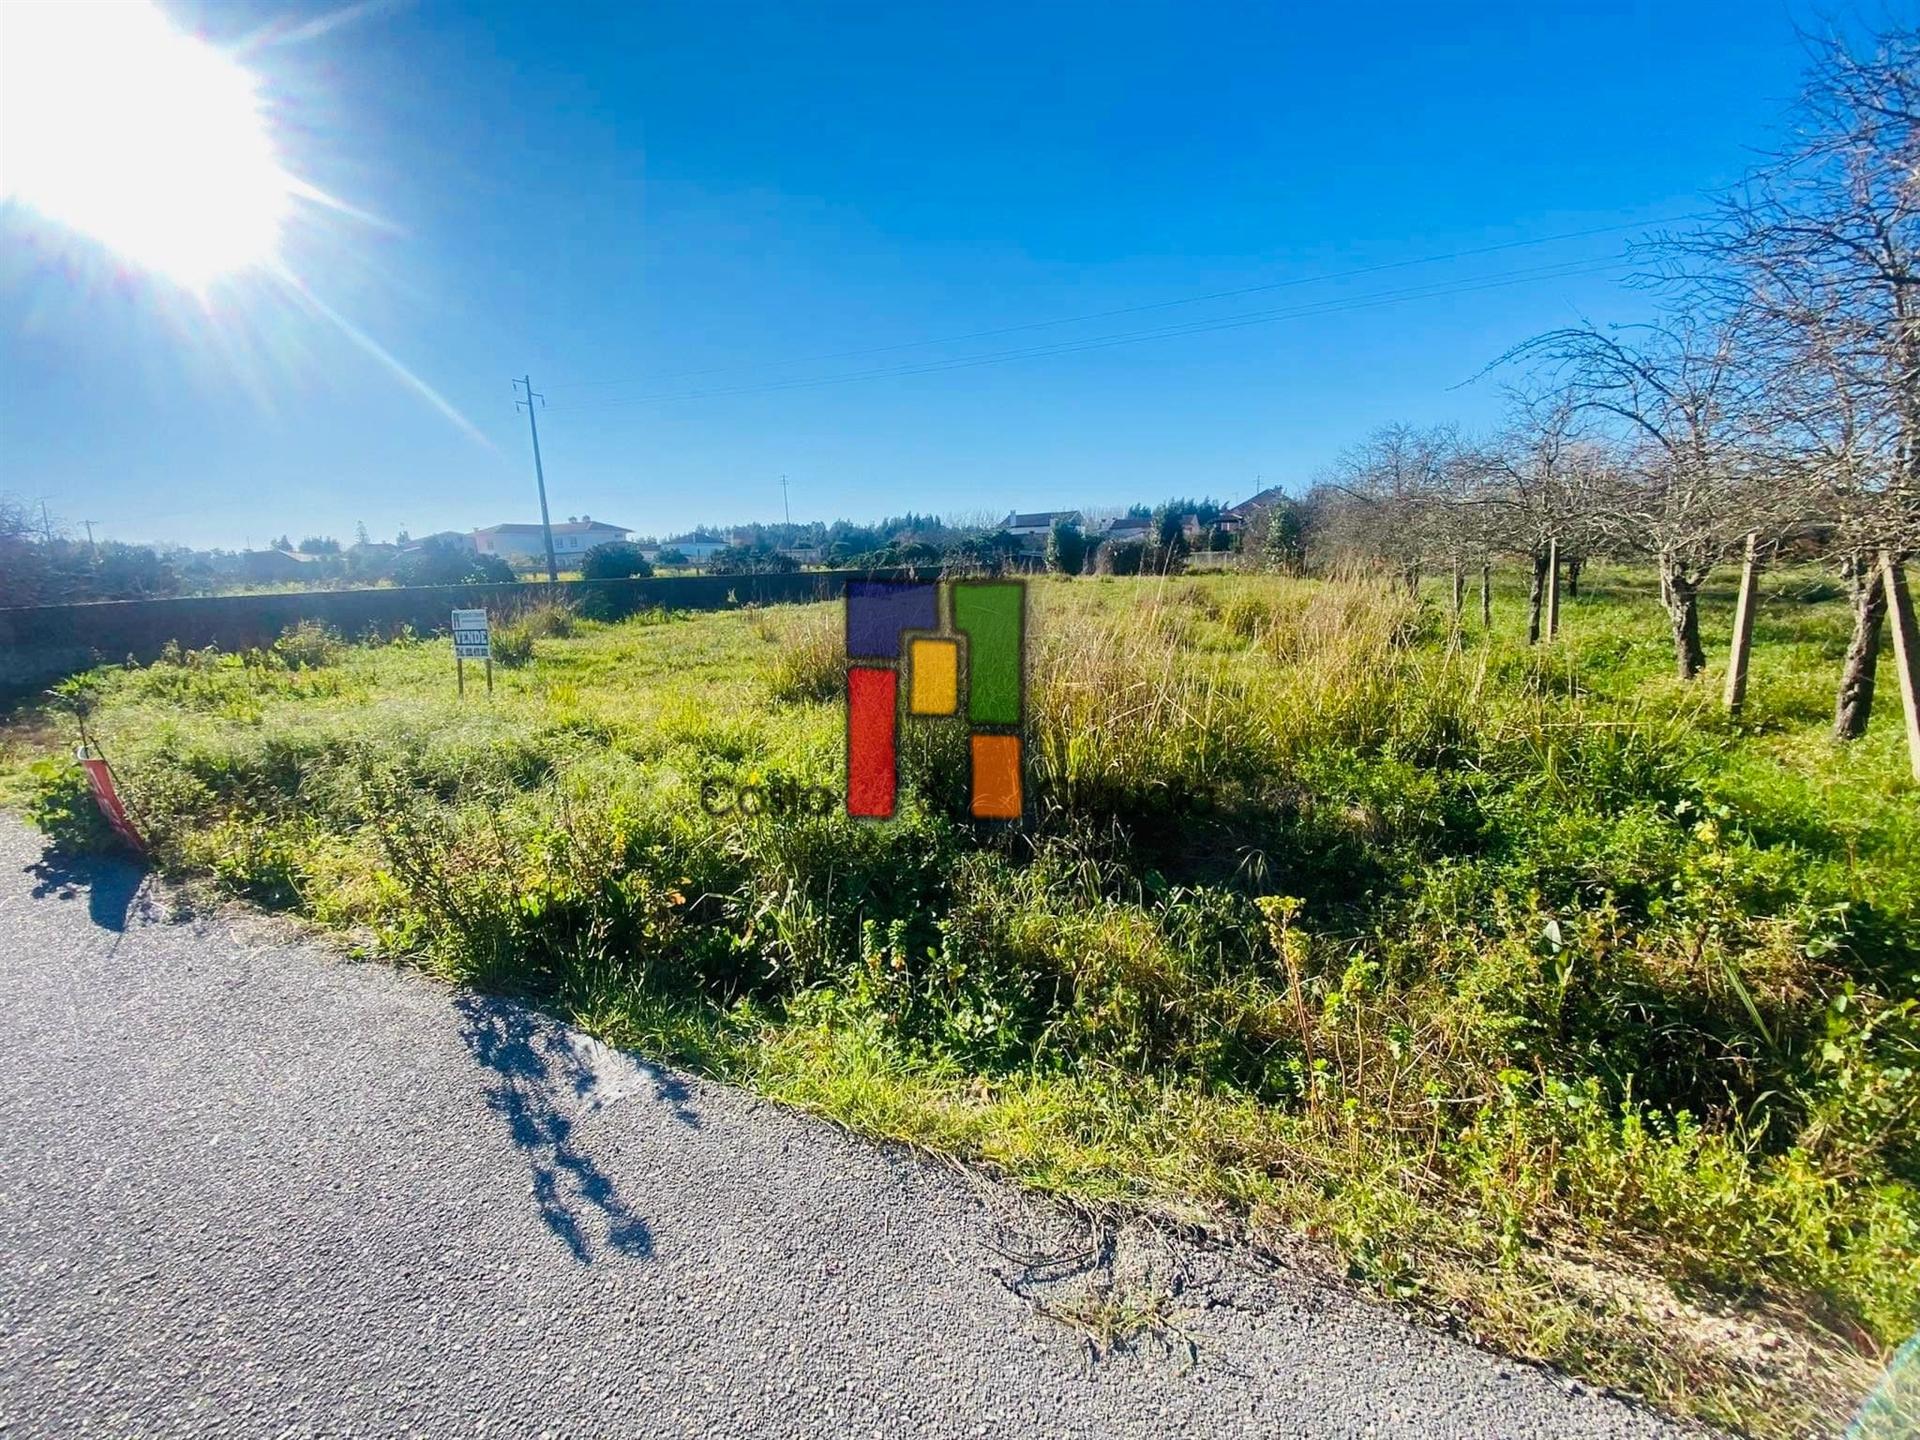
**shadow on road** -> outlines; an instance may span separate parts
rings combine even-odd
[[[534,1198],[543,1221],[582,1264],[593,1262],[588,1226],[596,1214],[604,1226],[606,1247],[628,1256],[645,1257],[652,1253],[651,1229],[624,1202],[613,1179],[600,1168],[574,1135],[575,1122],[557,1103],[568,1094],[597,1101],[610,1081],[593,1059],[599,1052],[646,1076],[656,1097],[670,1105],[681,1122],[696,1125],[699,1117],[686,1106],[686,1087],[671,1077],[612,1052],[587,1048],[571,1033],[513,1003],[464,992],[454,1002],[463,1019],[462,1038],[486,1074],[485,1091],[489,1108],[505,1120],[514,1144],[527,1154],[532,1172]]]
[[[95,926],[122,934],[147,876],[144,869],[126,860],[112,857],[70,855],[50,848],[40,859],[24,869],[35,880],[31,894],[34,899],[74,900],[82,892],[86,893],[90,920]]]

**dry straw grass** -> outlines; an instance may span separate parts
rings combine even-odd
[[[1417,632],[1418,606],[1402,591],[1378,582],[1336,587],[1272,580],[1241,586],[1221,600],[1194,587],[1159,587],[1137,607],[1115,612],[1068,604],[1048,611],[1029,660],[1035,777],[1041,791],[1067,807],[1154,789],[1200,791],[1280,774],[1290,756],[1317,740],[1351,741],[1378,732],[1390,711],[1389,700],[1416,661],[1407,648]],[[1208,646],[1198,628],[1218,626],[1232,647]],[[1247,645],[1273,663],[1248,665]]]

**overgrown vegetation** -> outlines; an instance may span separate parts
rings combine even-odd
[[[1848,610],[1802,574],[1770,579],[1757,635],[1756,683],[1738,723],[1676,678],[1648,574],[1591,567],[1557,644],[1527,647],[1520,577],[1500,576],[1495,632],[1451,636],[1448,596],[1377,584],[1248,576],[1035,582],[1029,664],[1031,821],[1011,833],[965,820],[964,735],[920,722],[904,728],[900,818],[706,815],[697,798],[707,777],[840,786],[844,740],[834,606],[545,627],[495,694],[456,700],[444,641],[339,648],[318,668],[222,658],[95,672],[84,705],[165,865],[352,934],[360,945],[462,983],[534,996],[599,1034],[738,1080],[867,1132],[975,1158],[1039,1189],[1326,1242],[1364,1283],[1494,1344],[1756,1435],[1823,1433],[1920,1319],[1920,810],[1892,713],[1846,748],[1828,743],[1832,664],[1848,643]],[[74,778],[23,728],[2,783],[48,815],[84,810]],[[1726,631],[1729,594],[1710,584],[1701,599],[1709,633]]]

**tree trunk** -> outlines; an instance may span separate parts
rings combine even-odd
[[[1483,629],[1490,630],[1492,622],[1491,564],[1482,562],[1480,578],[1480,600]]]
[[[1584,557],[1576,554],[1567,557],[1565,563],[1565,592],[1568,598],[1576,600],[1579,596],[1579,582],[1584,563]]]
[[[1529,613],[1527,643],[1532,646],[1540,641],[1542,610],[1545,593],[1549,556],[1544,549],[1535,551],[1532,557],[1532,570],[1528,593]]]
[[[1853,556],[1843,561],[1842,570],[1850,588],[1854,621],[1837,694],[1833,738],[1842,742],[1858,739],[1865,733],[1872,711],[1877,665],[1887,601],[1880,574],[1871,557]]]
[[[1698,618],[1698,587],[1671,562],[1662,556],[1660,577],[1663,603],[1667,611],[1674,643],[1677,675],[1682,681],[1690,681],[1700,673],[1705,663]]]

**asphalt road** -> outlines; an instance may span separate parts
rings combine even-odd
[[[1642,1411],[1407,1323],[1322,1277],[1132,1230],[1098,1236],[956,1170],[850,1140],[827,1125],[599,1047],[545,1017],[342,956],[271,921],[238,915],[170,921],[129,867],[73,869],[42,860],[36,838],[0,819],[0,1434],[386,1434],[1118,1437],[1143,1436],[1645,1436],[1675,1433]],[[1083,1333],[1062,1319],[1101,1283],[1126,1296],[1162,1295],[1168,1326],[1098,1360]]]

